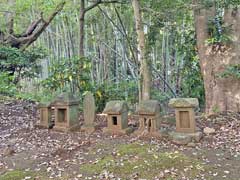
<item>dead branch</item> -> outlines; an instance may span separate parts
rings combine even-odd
[[[8,33],[7,37],[4,41],[3,44],[6,44],[12,46],[10,47],[20,48],[24,50],[25,49],[29,46],[35,41],[36,41],[38,37],[39,37],[52,21],[55,17],[57,14],[61,12],[65,4],[65,0],[64,2],[60,3],[49,17],[45,20],[43,18],[41,14],[41,16],[38,20],[34,22],[27,28],[26,32],[21,35],[15,35],[12,33]]]

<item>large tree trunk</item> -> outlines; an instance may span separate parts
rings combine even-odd
[[[137,34],[138,36],[138,47],[139,55],[138,57],[140,61],[141,65],[140,70],[140,76],[141,88],[139,91],[140,96],[138,97],[140,98],[139,101],[144,100],[149,100],[150,98],[151,79],[150,69],[149,68],[149,64],[147,61],[145,51],[145,39],[144,35],[142,19],[141,15],[140,6],[139,0],[132,0],[132,4],[134,11],[135,22]]]
[[[240,112],[240,80],[233,77],[228,77],[224,78],[219,75],[230,65],[239,64],[240,54],[240,11],[236,9],[225,9],[224,23],[230,28],[232,29],[232,39],[231,43],[227,44],[221,44],[207,45],[206,40],[210,38],[208,30],[208,20],[213,19],[215,15],[215,11],[214,7],[207,9],[197,7],[194,11],[198,53],[199,54],[201,70],[204,82],[205,94],[205,107],[206,113],[212,113],[218,111],[231,111]]]

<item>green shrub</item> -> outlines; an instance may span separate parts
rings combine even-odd
[[[108,101],[115,100],[125,100],[130,103],[133,104],[137,102],[138,102],[138,89],[137,82],[133,81],[123,81],[116,84],[117,83],[107,83],[100,85],[96,86],[96,88],[92,90],[95,96],[97,106],[97,110],[100,111],[102,111],[103,110],[105,105]]]
[[[40,63],[39,65],[39,60],[45,57],[46,56],[45,51],[41,48],[36,48],[36,47],[31,49],[25,50],[24,51],[19,49],[6,46],[0,46],[0,70],[9,74],[13,79],[10,80],[16,83],[20,80],[20,78],[30,77],[30,78],[38,76],[40,72],[41,68]]]
[[[0,75],[0,94],[5,95],[12,96],[16,93],[17,89],[16,85],[13,82],[12,84],[13,80],[13,76],[9,75],[9,73],[5,72],[1,72]]]
[[[82,57],[83,58],[75,57],[75,58],[67,59],[62,59],[59,61],[54,61],[53,65],[52,63],[49,69],[50,75],[49,77],[41,82],[42,86],[47,89],[55,91],[59,90],[61,91],[82,92],[91,89],[90,74],[91,67],[91,63],[89,59]]]
[[[224,72],[220,74],[220,77],[225,78],[232,77],[236,77],[234,78],[240,79],[240,65],[238,64],[236,65],[231,65],[227,66],[227,67]]]

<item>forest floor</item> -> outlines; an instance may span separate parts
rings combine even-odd
[[[3,98],[0,102],[0,180],[10,180],[33,179],[37,180],[60,179],[64,180],[97,179],[160,179],[179,180],[183,179],[236,180],[240,180],[240,114],[229,113],[214,115],[207,117],[197,118],[199,128],[212,127],[217,131],[213,134],[204,136],[202,140],[191,147],[175,145],[165,138],[151,138],[122,135],[107,135],[102,133],[102,129],[106,124],[106,120],[101,116],[97,117],[98,128],[96,132],[90,135],[80,132],[63,133],[45,129],[39,129],[34,126],[38,121],[39,117],[36,108],[36,104],[31,102],[7,99]]]

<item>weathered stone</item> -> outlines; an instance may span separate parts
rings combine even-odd
[[[150,134],[156,136],[160,136],[159,132],[160,120],[160,103],[156,100],[143,100],[145,101],[141,101],[138,107],[137,112],[139,116],[139,127],[135,134],[142,134],[140,135]]]
[[[192,141],[192,140],[191,136],[190,136],[186,134],[180,133],[172,132],[168,135],[170,135],[170,139],[171,138],[173,143],[180,145],[186,145]]]
[[[187,144],[187,147],[195,147],[197,145],[195,143],[191,142]]]
[[[104,109],[103,113],[106,114],[120,114],[125,112],[128,111],[128,107],[126,102],[124,101],[111,101],[107,103]]]
[[[194,107],[197,107],[198,105],[198,100],[195,98],[175,98],[170,100],[169,105],[170,107],[174,107],[175,108],[176,122],[176,132],[189,133],[194,133],[196,132],[195,117]]]
[[[195,142],[200,142],[201,138],[202,140],[203,134],[203,133],[199,131],[191,134],[194,139]]]
[[[75,130],[79,128],[79,118],[78,120],[79,114],[79,100],[76,99],[72,94],[68,93],[63,93],[58,96],[52,104],[53,108],[54,106],[55,116],[55,123],[54,128],[55,130],[64,131]]]
[[[58,105],[71,105],[78,104],[79,106],[79,100],[76,99],[72,93],[60,93],[62,94],[58,95],[52,104],[56,105],[60,104]]]
[[[202,133],[201,132],[191,133],[182,133],[174,132],[170,132],[169,135],[170,139],[176,144],[183,145],[187,145],[187,144],[192,142],[193,144],[193,142],[197,143],[201,140],[202,136]]]
[[[95,126],[94,121],[96,116],[95,111],[96,107],[95,106],[95,102],[93,94],[91,92],[87,92],[85,96],[84,97],[83,105],[84,119],[84,125],[82,126],[82,130],[87,131],[85,132],[91,133],[95,131]]]
[[[159,133],[161,137],[168,137],[170,132],[170,130],[166,128],[160,128]]]
[[[198,99],[196,98],[174,98],[169,101],[169,106],[173,108],[185,108],[194,107],[198,107],[199,105]]]
[[[203,131],[204,133],[208,135],[211,134],[215,133],[215,129],[213,128],[205,127]]]
[[[4,149],[2,155],[3,153],[4,158],[6,156],[11,156],[16,153],[12,147],[8,147]]]
[[[52,127],[51,114],[51,103],[47,102],[45,103],[40,103],[38,106],[38,107],[40,114],[40,123],[36,125],[39,127],[48,128]]]
[[[103,131],[107,133],[121,133],[126,134],[126,133],[128,126],[128,107],[126,102],[124,101],[111,101],[107,103],[105,108],[103,112],[105,114],[107,114],[107,128],[104,128]]]
[[[138,108],[137,106],[137,110],[138,114],[145,115],[156,115],[156,113],[160,113],[160,103],[156,100],[145,100],[140,102]]]
[[[132,127],[128,127],[129,128],[126,128],[125,132],[127,133],[125,134],[129,134],[128,135],[132,133],[133,133],[134,129]]]

